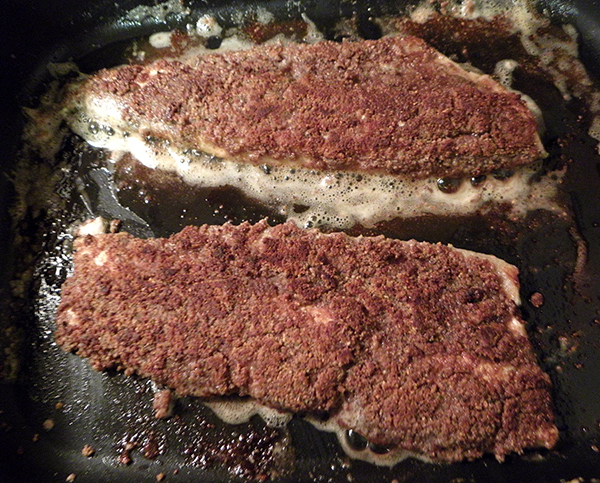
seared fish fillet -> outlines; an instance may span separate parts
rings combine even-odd
[[[540,160],[546,155],[538,134],[536,121],[522,99],[487,76],[465,70],[416,37],[387,37],[379,40],[337,43],[257,45],[247,50],[185,55],[179,60],[160,60],[145,66],[129,65],[106,70],[77,81],[67,88],[60,116],[91,145],[108,149],[114,162],[129,156],[146,166],[177,173],[185,183],[202,187],[230,186],[305,227],[324,225],[331,227],[374,226],[381,221],[430,215],[465,215],[485,211],[500,204],[513,215],[522,216],[532,209],[555,209],[556,183],[546,177],[539,178]]]
[[[282,411],[328,416],[341,426],[355,430],[373,443],[393,447],[435,460],[456,461],[493,453],[498,458],[531,447],[553,447],[559,434],[553,422],[549,377],[540,370],[518,313],[518,269],[496,258],[441,245],[373,237],[355,237],[301,229],[290,223],[272,227],[263,222],[256,224],[190,227],[167,239],[137,239],[125,233],[80,236],[75,242],[75,272],[64,284],[57,319],[56,341],[65,349],[87,358],[96,370],[115,368],[150,378],[175,390],[178,394],[204,397],[238,394]]]
[[[72,95],[69,107],[93,121],[108,125],[118,131],[135,131],[164,140],[183,148],[195,148],[222,158],[258,164],[268,163],[322,170],[339,170],[401,175],[411,178],[444,177],[470,177],[531,163],[545,155],[535,120],[519,96],[506,90],[488,76],[466,71],[418,38],[397,36],[371,41],[337,43],[326,41],[315,44],[265,45],[242,51],[199,56],[187,64],[176,60],[162,60],[145,66],[129,65],[102,71],[84,80]]]

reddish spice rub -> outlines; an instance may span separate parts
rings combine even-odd
[[[161,60],[146,66],[132,65],[102,71],[84,81],[74,94],[90,117],[95,117],[93,105],[102,106],[112,98],[117,121],[184,147],[196,147],[221,157],[255,163],[286,164],[321,170],[350,170],[408,176],[412,178],[473,176],[531,163],[545,155],[534,118],[519,96],[506,90],[488,76],[466,71],[416,37],[387,37],[380,40],[336,43],[325,40],[316,44],[262,45],[249,50],[200,56],[187,64],[174,60]]]
[[[56,340],[64,349],[88,358],[96,370],[115,368],[146,376],[177,391],[179,395],[209,396],[233,394],[247,395],[268,406],[299,413],[328,414],[343,426],[352,428],[374,443],[397,447],[438,460],[455,461],[493,452],[498,459],[528,447],[552,447],[558,438],[551,408],[549,377],[539,369],[506,281],[515,289],[517,269],[505,263],[440,245],[373,237],[351,237],[340,233],[324,235],[315,230],[302,230],[289,223],[270,228],[263,222],[254,225],[189,227],[167,239],[137,239],[125,233],[82,237],[76,240],[75,272],[64,284],[57,319]]]

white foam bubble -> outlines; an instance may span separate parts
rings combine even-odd
[[[167,32],[159,32],[152,34],[149,38],[149,42],[152,47],[159,49],[167,48],[171,46],[171,39],[173,32],[169,31]]]
[[[230,397],[232,398],[214,398],[203,401],[203,404],[210,408],[221,420],[229,424],[241,424],[249,421],[253,416],[257,415],[261,417],[267,426],[277,428],[286,426],[292,418],[292,413],[282,411],[259,404],[256,400],[245,398]]]
[[[203,15],[197,20],[196,27],[196,32],[200,37],[220,36],[224,30],[222,28],[214,16],[210,15]]]
[[[264,25],[274,22],[276,18],[274,14],[266,8],[260,5],[247,5],[245,9],[239,9],[234,12],[232,16],[232,19],[234,23],[241,26],[249,19],[254,20]]]
[[[304,39],[305,42],[310,43],[315,43],[324,40],[324,36],[322,32],[318,29],[316,25],[307,15],[303,13],[302,18],[307,26],[307,33]]]
[[[75,235],[79,237],[89,235],[97,235],[105,233],[108,231],[108,222],[104,218],[100,217],[95,218],[90,220],[85,221],[77,230]]]
[[[179,0],[169,0],[150,6],[144,5],[140,5],[128,11],[124,17],[127,20],[137,22],[143,22],[152,19],[155,21],[165,21],[169,15],[175,15],[181,17],[185,17],[190,14],[190,10]]]

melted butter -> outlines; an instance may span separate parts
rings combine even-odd
[[[252,399],[232,398],[214,398],[203,402],[204,405],[211,409],[219,419],[229,424],[241,424],[249,422],[252,417],[256,415],[260,416],[268,427],[282,427],[288,424],[293,417],[292,413],[280,411],[260,404]],[[409,457],[419,458],[423,461],[431,461],[422,455],[398,449],[391,449],[384,453],[373,452],[368,446],[363,449],[357,449],[352,447],[347,438],[347,428],[340,424],[337,418],[332,417],[326,420],[322,420],[308,415],[303,419],[319,430],[335,434],[344,452],[354,459],[359,459],[380,466],[393,466]]]
[[[394,466],[408,458],[415,458],[425,462],[431,462],[431,460],[424,455],[396,448],[391,448],[384,452],[378,452],[372,451],[368,444],[365,448],[359,449],[352,446],[348,440],[348,430],[339,422],[337,418],[331,418],[325,421],[314,418],[306,418],[306,420],[319,430],[329,432],[335,434],[342,449],[351,458],[365,461],[378,466],[385,466],[390,467]],[[343,415],[348,419],[352,420],[352,416],[347,412]]]

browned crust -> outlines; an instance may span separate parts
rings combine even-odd
[[[377,238],[359,238],[301,230],[290,223],[271,228],[261,222],[257,225],[189,227],[168,239],[139,240],[127,234],[88,236],[78,239],[74,275],[65,282],[57,318],[56,340],[63,348],[88,358],[95,369],[118,368],[152,378],[184,395],[207,396],[233,394],[248,395],[269,406],[296,412],[329,413],[378,444],[394,445],[438,459],[458,460],[492,452],[499,456],[531,446],[553,446],[557,436],[552,414],[548,378],[538,367],[527,337],[509,329],[509,321],[518,314],[516,306],[503,289],[501,277],[492,263],[445,246]]]
[[[388,37],[381,40],[338,43],[326,41],[315,44],[264,45],[245,51],[200,56],[193,67],[177,61],[159,61],[148,66],[127,66],[102,71],[83,83],[83,94],[89,96],[119,96],[124,119],[152,133],[188,147],[197,146],[213,154],[253,163],[273,162],[326,170],[351,170],[403,175],[415,178],[472,176],[531,163],[544,155],[535,120],[518,95],[510,93],[486,76],[468,73],[416,37]]]

